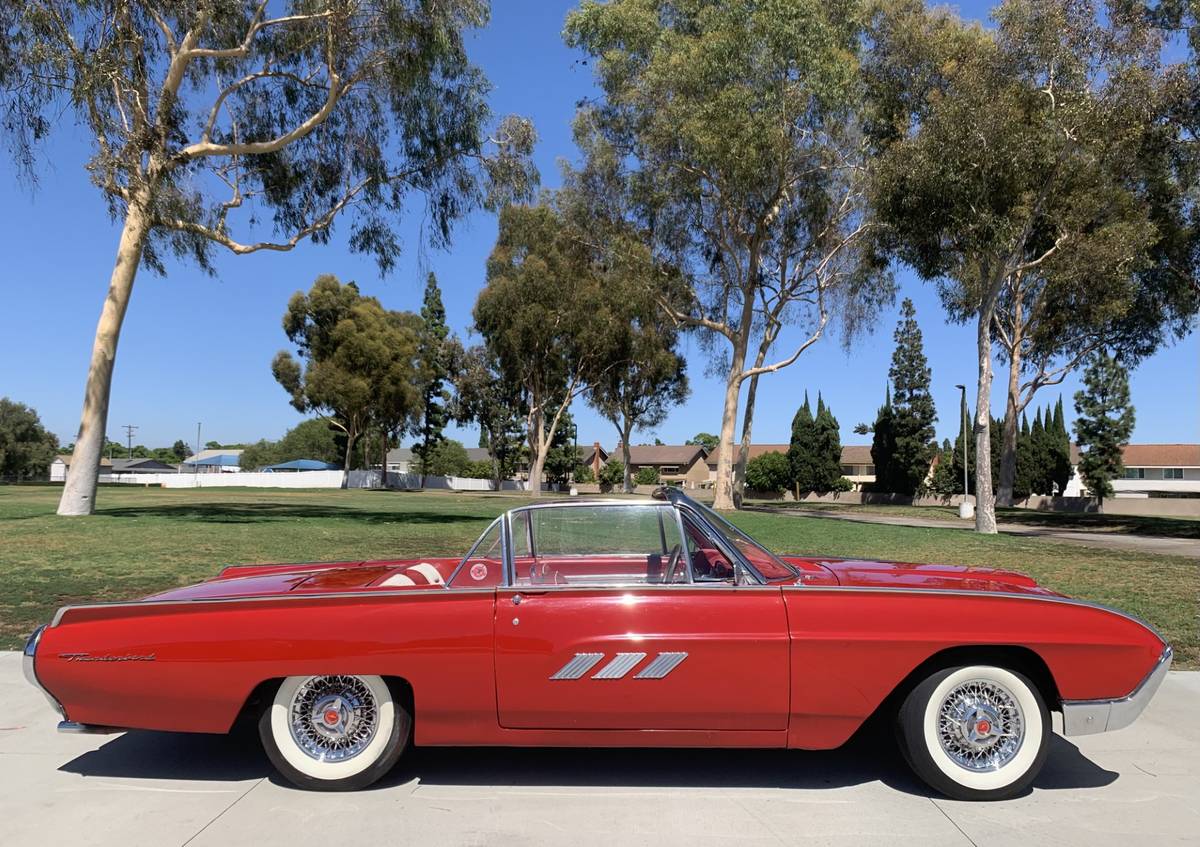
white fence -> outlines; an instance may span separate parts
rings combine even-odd
[[[326,471],[204,473],[118,474],[101,478],[101,482],[137,485],[158,485],[165,488],[232,487],[294,488],[385,488],[408,490],[421,489],[420,474],[387,473],[384,480],[382,471]],[[464,491],[496,491],[493,480],[436,476],[426,476],[425,489]],[[523,491],[523,483],[512,480],[503,480],[500,491]]]

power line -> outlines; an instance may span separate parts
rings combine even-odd
[[[133,436],[139,427],[135,425],[130,425],[128,424],[123,426],[127,434],[128,458],[132,459],[132,444]]]

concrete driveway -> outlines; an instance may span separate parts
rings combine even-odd
[[[29,845],[287,845],[604,845],[806,844],[835,845],[1117,845],[1139,847],[1197,843],[1200,830],[1200,673],[1171,673],[1141,721],[1121,732],[1067,741],[1056,735],[1048,763],[1031,794],[994,805],[962,803],[932,797],[912,778],[884,738],[870,734],[835,752],[416,749],[380,786],[353,794],[316,794],[291,789],[273,775],[254,738],[137,733],[114,736],[63,736],[54,732],[57,717],[21,676],[19,654],[0,652],[0,844],[10,847]]]

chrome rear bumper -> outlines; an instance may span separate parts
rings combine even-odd
[[[1113,731],[1129,726],[1144,710],[1165,678],[1172,662],[1173,654],[1172,648],[1167,645],[1155,666],[1130,694],[1123,698],[1108,700],[1065,700],[1062,704],[1064,735],[1071,736]]]
[[[44,625],[37,628],[26,642],[23,653],[23,674],[28,682],[42,692],[50,704],[61,717],[66,718],[66,714],[64,708],[50,692],[42,686],[36,672],[36,652],[42,634],[46,627]]]

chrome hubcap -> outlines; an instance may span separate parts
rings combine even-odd
[[[378,707],[371,690],[361,679],[351,676],[324,676],[309,678],[298,688],[291,701],[289,725],[293,740],[309,756],[319,761],[343,761],[357,756],[369,745],[375,734],[378,722]]]
[[[938,736],[942,750],[960,767],[975,772],[999,770],[1013,759],[1022,745],[1025,729],[1023,715],[1015,697],[1005,688],[991,680],[971,680],[953,688],[940,704],[938,715]]]

